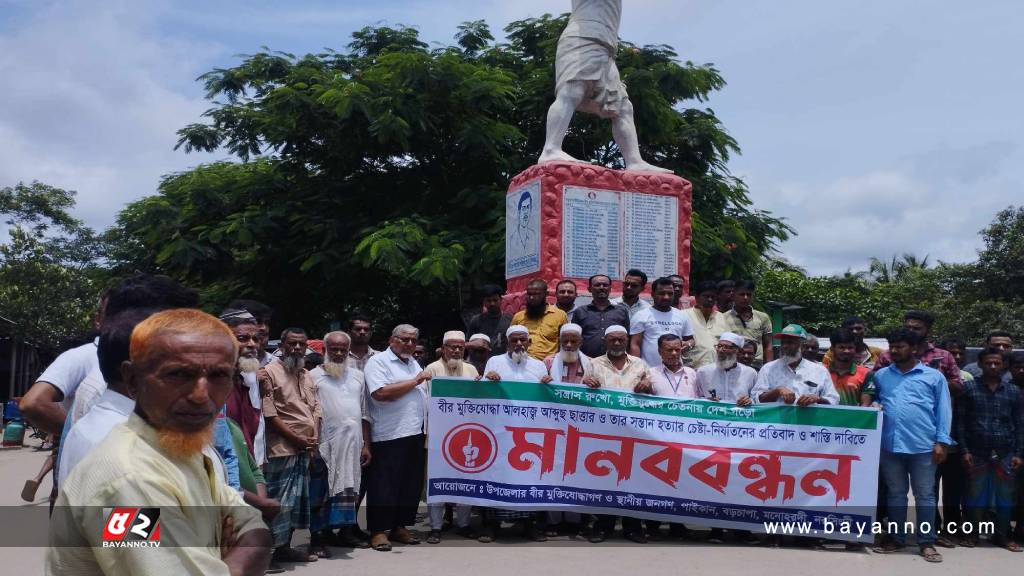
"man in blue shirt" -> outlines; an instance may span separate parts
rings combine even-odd
[[[936,516],[936,500],[935,479],[937,466],[945,460],[947,447],[951,444],[950,431],[952,415],[949,388],[942,373],[921,363],[914,354],[921,337],[905,328],[894,331],[888,337],[892,364],[877,371],[875,377],[878,399],[884,412],[880,469],[886,487],[889,521],[897,528],[890,541],[874,549],[878,553],[889,553],[901,550],[906,546],[905,526],[907,518],[908,488],[913,490],[917,511],[916,518],[926,520],[918,523],[917,540],[921,555],[927,562],[942,562],[942,557],[934,547],[936,537],[932,522]]]

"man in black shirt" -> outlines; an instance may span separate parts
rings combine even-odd
[[[507,346],[506,332],[511,323],[511,317],[501,312],[501,299],[504,292],[498,285],[488,284],[481,288],[483,312],[473,316],[467,324],[467,334],[483,333],[491,338],[491,355],[497,355],[505,354]]]
[[[577,307],[571,316],[570,322],[577,324],[582,328],[582,344],[580,348],[581,352],[592,359],[604,355],[606,351],[604,341],[605,329],[613,325],[629,327],[629,308],[623,304],[612,304],[609,299],[611,284],[610,278],[606,275],[597,274],[589,278],[588,287],[592,297],[592,302],[586,305]]]

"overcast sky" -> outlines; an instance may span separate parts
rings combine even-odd
[[[784,257],[816,274],[865,268],[869,257],[909,252],[947,261],[971,261],[980,245],[978,233],[1003,206],[1024,203],[1024,113],[1020,110],[1024,92],[1024,11],[1015,0],[975,2],[889,0],[846,2],[811,0],[625,0],[621,37],[638,44],[672,44],[684,59],[716,65],[729,84],[708,103],[744,149],[730,167],[749,184],[756,206],[786,217],[800,234],[781,248]],[[197,119],[208,106],[194,78],[211,68],[235,65],[237,54],[255,52],[262,46],[300,54],[328,47],[343,49],[352,31],[375,22],[416,25],[425,41],[449,43],[459,22],[485,18],[496,32],[511,20],[569,10],[570,0],[321,1],[102,0],[98,1],[0,0],[0,187],[34,179],[80,192],[77,215],[96,228],[107,227],[125,203],[155,192],[160,176],[224,156],[174,152],[175,130]]]

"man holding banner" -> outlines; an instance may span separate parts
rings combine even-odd
[[[592,360],[593,371],[583,381],[588,387],[631,391],[642,393],[651,393],[652,389],[650,370],[641,358],[627,354],[626,349],[628,338],[628,332],[624,326],[614,325],[607,328],[605,332],[605,342],[606,354]],[[601,543],[614,532],[617,517],[613,515],[598,515],[589,538],[590,543]],[[622,517],[623,532],[627,539],[637,543],[646,543],[647,539],[640,519],[629,517]]]
[[[489,359],[485,368],[485,378],[492,381],[540,382],[546,379],[550,381],[545,364],[529,356],[527,352],[531,344],[531,336],[527,327],[519,324],[510,326],[506,332],[508,347],[507,353]],[[546,536],[535,520],[538,514],[534,512],[502,508],[486,508],[484,512],[484,524],[477,540],[483,543],[493,542],[496,538],[502,521],[521,523],[524,537],[537,542],[546,541]]]
[[[808,335],[802,326],[790,323],[776,336],[780,341],[780,358],[767,363],[759,372],[757,382],[751,395],[759,403],[779,402],[801,406],[810,406],[816,404],[838,405],[840,399],[827,369],[818,363],[807,360],[802,357],[802,344]]]

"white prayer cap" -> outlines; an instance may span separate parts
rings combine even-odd
[[[743,336],[736,334],[732,332],[725,332],[719,337],[719,341],[729,342],[733,344],[739,348],[742,348],[745,342],[745,338]]]
[[[506,333],[506,337],[510,337],[514,334],[520,333],[529,335],[529,331],[528,328],[522,325],[512,325],[507,329]]]
[[[607,327],[604,334],[606,336],[613,333],[622,333],[629,334],[626,328],[620,325],[614,325]]]
[[[469,339],[469,341],[482,340],[486,341],[489,345],[491,343],[491,339],[488,335],[481,333],[474,333]]]
[[[581,335],[582,333],[582,329],[580,325],[573,323],[568,323],[561,326],[560,331],[560,335],[567,333],[573,333]]]
[[[450,340],[460,340],[465,341],[465,336],[464,332],[460,331],[449,331],[444,334],[442,342],[443,344],[448,342]]]

